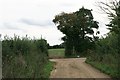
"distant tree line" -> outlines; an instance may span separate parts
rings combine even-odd
[[[62,43],[58,45],[49,46],[51,45],[47,44],[48,49],[57,49],[64,48],[65,44],[64,46],[64,43]]]

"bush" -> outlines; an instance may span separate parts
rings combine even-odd
[[[3,64],[2,62],[3,67],[2,65],[3,78],[43,78],[45,73],[44,72],[43,70],[44,66],[48,61],[47,52],[48,52],[47,47],[47,41],[43,39],[33,40],[27,37],[28,36],[21,38],[18,36],[14,36],[14,38],[10,38],[6,36],[4,40],[2,42],[2,58]]]
[[[108,73],[109,74],[113,77],[118,77],[120,76],[120,72],[119,67],[120,67],[119,62],[120,62],[119,58],[120,54],[118,53],[120,45],[118,45],[118,35],[114,33],[109,33],[107,37],[105,38],[103,38],[96,42],[96,47],[94,51],[93,50],[91,54],[90,52],[88,59],[87,57],[87,61],[91,63],[96,65],[96,64],[101,65],[101,67],[99,66],[95,66],[100,69],[104,72]],[[104,67],[102,66],[107,65]]]

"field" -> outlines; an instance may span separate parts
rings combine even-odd
[[[49,56],[49,58],[64,58],[65,56],[64,51],[66,50],[64,49],[50,49],[48,50]]]

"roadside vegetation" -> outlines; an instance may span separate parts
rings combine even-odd
[[[117,47],[119,46],[118,43],[117,35],[117,34],[113,33],[109,34],[106,38],[103,38],[96,42],[96,47],[94,51],[91,51],[91,54],[90,52],[86,62],[89,63],[102,71],[112,76],[113,77],[119,77],[120,75],[119,66],[120,68],[119,64],[119,60],[120,61]]]
[[[33,40],[35,39],[30,39],[30,38],[26,36],[27,37],[22,37],[22,38],[18,36],[15,35],[14,38],[11,38],[7,36],[5,36],[4,40],[2,42],[2,77],[5,78],[48,78],[48,74],[49,75],[53,65],[52,64],[52,63],[48,61],[48,55],[47,42],[46,40],[41,38],[42,39]],[[46,69],[43,68],[45,67]],[[47,74],[46,72],[47,70]]]
[[[49,78],[50,76],[50,74],[54,67],[55,63],[50,61],[48,61],[44,66],[44,70],[43,68],[45,78]]]
[[[116,0],[108,4],[106,3],[102,3],[101,1],[100,5],[101,4],[105,7],[100,6],[101,9],[105,11],[108,15],[108,16],[110,19],[110,23],[107,25],[109,30],[110,30],[110,31],[105,38],[102,38],[95,42],[96,43],[95,45],[95,49],[90,52],[86,62],[90,64],[104,72],[112,76],[112,77],[119,78],[120,78],[120,0],[118,3]]]

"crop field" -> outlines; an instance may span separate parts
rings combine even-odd
[[[65,49],[50,49],[48,50],[49,56],[49,58],[61,58],[65,57],[65,52],[64,54]]]

